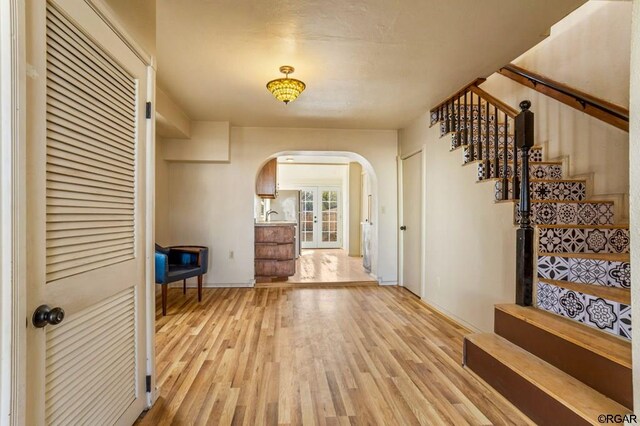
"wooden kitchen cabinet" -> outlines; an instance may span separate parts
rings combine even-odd
[[[277,159],[275,158],[265,164],[257,177],[256,186],[256,193],[260,198],[276,199],[278,190],[277,175]]]
[[[255,229],[255,277],[257,282],[266,282],[280,280],[285,280],[290,276],[295,275],[295,224],[284,224],[278,225],[256,224]]]

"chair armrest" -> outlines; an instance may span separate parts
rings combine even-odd
[[[166,284],[168,275],[169,265],[168,255],[162,253],[156,252],[155,255],[155,282],[158,284]]]

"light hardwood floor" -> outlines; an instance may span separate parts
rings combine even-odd
[[[298,283],[307,284],[318,283],[365,282],[377,283],[364,269],[362,265],[363,261],[361,257],[350,257],[344,249],[303,249],[300,256],[296,261],[296,274],[288,279],[288,283]]]
[[[198,304],[192,289],[183,297],[178,289],[170,289],[168,316],[157,315],[157,382],[160,396],[153,408],[138,422],[142,425],[233,424],[256,425],[297,424],[314,425],[363,424],[400,425],[528,424],[529,420],[502,397],[461,367],[462,338],[467,331],[428,308],[405,289],[393,287],[205,289],[202,303]]]

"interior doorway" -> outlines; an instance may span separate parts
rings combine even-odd
[[[256,225],[266,222],[272,224],[296,222],[295,273],[281,280],[265,283],[257,280],[257,285],[314,284],[378,283],[367,268],[371,263],[370,254],[372,229],[371,212],[372,188],[370,171],[359,162],[347,156],[303,155],[277,155],[277,191],[274,197],[256,197]],[[296,208],[292,208],[292,200],[298,200],[294,203]],[[261,257],[255,261],[265,262]],[[362,248],[370,248],[366,253]]]

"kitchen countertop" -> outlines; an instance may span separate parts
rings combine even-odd
[[[286,226],[297,225],[297,222],[293,221],[272,221],[270,222],[255,222],[255,226]]]

